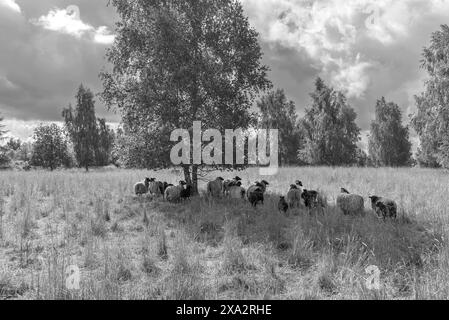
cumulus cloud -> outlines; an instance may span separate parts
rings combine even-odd
[[[252,24],[259,32],[263,43],[277,53],[281,53],[280,47],[296,52],[297,60],[291,60],[287,63],[291,68],[296,64],[309,63],[315,70],[312,76],[310,73],[296,75],[304,83],[313,83],[312,78],[320,76],[336,88],[346,93],[359,115],[360,126],[367,129],[373,114],[376,99],[384,96],[399,103],[404,110],[410,111],[414,102],[413,95],[421,91],[425,74],[419,69],[422,47],[428,44],[430,34],[438,29],[440,24],[447,23],[449,16],[449,0],[406,0],[402,1],[390,0],[322,0],[318,1],[302,0],[242,0],[243,4]],[[301,109],[308,103],[308,96],[296,93],[301,90],[289,91]],[[274,81],[276,85],[287,86],[284,79],[279,78],[279,73],[275,70]],[[308,87],[309,92],[313,90],[313,86]],[[266,57],[267,64],[272,59]]]
[[[17,13],[21,13],[21,9],[19,5],[14,1],[16,0],[0,0],[0,7],[3,7],[16,12]]]
[[[31,20],[32,23],[45,29],[58,32],[79,38],[86,36],[98,43],[105,44],[110,44],[114,42],[114,37],[105,25],[96,28],[89,24],[82,21],[80,15],[80,9],[76,6],[70,6],[65,9],[60,9],[56,8],[49,11],[47,15],[44,15],[37,19]]]

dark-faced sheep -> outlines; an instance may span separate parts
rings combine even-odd
[[[238,183],[242,181],[242,180],[240,177],[236,176],[235,178],[231,180],[227,180],[223,182],[223,193],[226,197],[227,196],[230,194],[230,189],[235,186],[237,186]]]
[[[372,196],[368,198],[372,199],[371,200],[372,209],[376,212],[377,215],[385,220],[388,218],[397,219],[397,205],[395,201],[385,198],[376,196]]]
[[[341,188],[341,193],[337,198],[337,205],[343,213],[345,215],[352,215],[363,214],[364,212],[364,199],[361,195],[352,194],[346,189],[345,188]]]
[[[148,193],[151,180],[150,178],[147,178],[143,181],[145,182],[139,182],[135,184],[134,189],[136,195],[140,196]]]
[[[301,196],[304,201],[305,206],[309,209],[318,208],[318,207],[325,208],[326,206],[326,201],[323,197],[318,191],[312,190],[303,190],[302,196]]]
[[[208,183],[207,186],[207,195],[213,198],[221,198],[223,190],[223,183],[224,179],[220,177],[215,180]]]
[[[181,198],[181,193],[184,189],[185,184],[186,186],[186,182],[182,181],[181,180],[178,186],[171,186],[166,189],[164,197],[166,201],[173,202],[179,202]]]
[[[256,182],[255,185],[251,186],[247,191],[248,196],[254,191],[257,189],[261,189],[262,193],[265,193],[269,184],[267,181],[263,180],[260,182]]]

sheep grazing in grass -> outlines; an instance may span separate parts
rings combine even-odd
[[[294,209],[292,208],[299,207],[300,207],[301,203],[302,195],[302,189],[299,188],[298,185],[291,185],[290,188],[289,192],[287,194],[287,201],[289,208]]]
[[[230,189],[233,187],[237,186],[238,183],[242,181],[242,180],[240,177],[236,176],[235,178],[231,180],[227,180],[223,182],[223,194],[226,196],[230,195]]]
[[[186,184],[186,182],[182,181],[181,180],[178,186],[170,186],[166,189],[164,197],[166,201],[173,202],[179,202],[181,198],[181,193],[184,189],[184,187]]]
[[[261,186],[252,190],[251,193],[248,194],[248,199],[251,204],[254,208],[256,208],[258,203],[264,204],[264,192]]]
[[[342,211],[344,215],[352,215],[363,214],[364,212],[364,199],[361,195],[352,194],[346,189],[345,188],[341,188],[341,193],[337,198],[337,207]]]
[[[224,179],[220,177],[215,180],[208,183],[207,186],[207,195],[214,198],[219,198],[222,196],[223,188],[223,183]]]
[[[326,206],[326,202],[322,195],[317,191],[313,190],[303,190],[303,192],[301,196],[304,201],[305,206],[309,209],[321,207],[321,208],[325,208]]]
[[[289,205],[286,200],[284,196],[281,196],[278,204],[278,208],[279,212],[286,214],[289,208]]]
[[[385,220],[388,218],[397,219],[397,205],[395,201],[386,198],[375,196],[371,196],[369,197],[371,200],[372,208],[376,213],[379,217],[381,217]]]
[[[154,196],[158,197],[163,195],[163,183],[159,181],[157,181],[153,178],[151,179],[150,180],[149,191],[152,196]]]
[[[246,190],[242,187],[242,184],[239,180],[236,185],[229,188],[229,195],[231,199],[244,199],[244,198],[246,194]]]
[[[147,178],[143,181],[145,182],[139,182],[135,184],[134,189],[136,195],[140,196],[148,193],[151,180],[150,178]]]
[[[248,196],[254,191],[257,189],[261,189],[262,193],[265,193],[269,184],[267,181],[264,180],[260,182],[256,182],[255,185],[251,186],[247,191]]]

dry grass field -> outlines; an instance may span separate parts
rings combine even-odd
[[[147,176],[174,183],[183,177],[176,171],[155,172],[115,170],[86,173],[79,171],[43,172],[0,172],[0,299],[307,299],[449,299],[449,248],[448,243],[449,213],[449,174],[443,171],[418,169],[285,168],[276,176],[267,179],[270,183],[268,199],[263,207],[253,209],[246,201],[211,201],[203,197],[181,204],[171,204],[148,198],[138,198],[133,195],[133,185]],[[374,194],[393,198],[399,205],[399,221],[382,221],[375,217],[366,198],[366,217],[345,217],[333,206],[341,186],[367,197]],[[309,215],[305,209],[299,209],[288,216],[281,215],[277,209],[278,195],[287,193],[290,183],[300,179],[307,188],[318,189],[326,195],[329,205],[324,211]],[[67,266],[77,265],[81,272],[80,290],[66,290]],[[366,285],[366,268],[372,264],[380,269],[380,290],[370,290]],[[245,186],[259,179],[255,169],[239,173]],[[209,178],[220,176],[231,178],[233,173],[217,173]]]

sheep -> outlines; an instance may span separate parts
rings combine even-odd
[[[224,179],[220,177],[215,180],[208,183],[207,186],[207,192],[208,196],[210,196],[214,198],[220,198],[222,194],[223,190],[223,183]]]
[[[143,181],[145,182],[139,182],[135,184],[134,189],[136,195],[140,196],[148,193],[151,179],[149,178],[147,178]]]
[[[281,195],[278,205],[279,212],[286,214],[289,208],[289,205],[285,199],[285,197]]]
[[[268,185],[270,184],[266,181],[264,180],[261,182],[256,182],[255,185],[251,186],[247,191],[248,196],[254,191],[258,188],[260,188],[263,194],[264,192],[265,194]]]
[[[229,195],[231,199],[244,199],[244,198],[246,194],[246,190],[242,187],[242,184],[239,180],[236,185],[229,188]]]
[[[241,182],[242,180],[240,177],[236,176],[235,178],[231,180],[227,180],[223,182],[223,193],[226,197],[227,196],[230,194],[230,188],[236,186],[238,182]]]
[[[264,202],[264,193],[261,187],[256,187],[258,188],[253,189],[251,193],[248,195],[248,199],[251,204],[254,208],[256,208],[258,203],[261,202],[263,206]]]
[[[371,196],[369,197],[371,200],[372,208],[376,213],[379,217],[381,217],[385,220],[388,218],[397,219],[397,205],[395,201],[386,198],[375,196]]]
[[[326,202],[324,198],[319,194],[319,192],[312,190],[303,190],[303,192],[301,196],[304,201],[306,208],[310,209],[319,207],[324,208],[326,207]]]
[[[152,196],[162,196],[163,194],[163,190],[162,192],[163,187],[163,183],[159,181],[156,181],[153,177],[150,182],[149,191]]]
[[[364,199],[361,195],[352,194],[346,189],[345,188],[341,188],[341,193],[337,198],[337,207],[342,211],[344,215],[350,215],[363,214],[364,212]]]
[[[290,189],[287,195],[287,202],[290,209],[292,209],[296,207],[300,207],[301,203],[302,195],[302,189],[298,188],[298,186],[296,185],[292,185],[291,184]]]
[[[185,200],[183,201],[190,199],[191,195],[192,197],[192,193],[193,187],[191,185],[187,185],[185,189],[181,190],[180,196],[181,200]]]
[[[186,186],[186,182],[182,181],[181,180],[178,186],[169,186],[165,191],[165,195],[164,197],[166,201],[173,202],[178,202],[180,201],[181,193],[184,189],[185,184]]]

